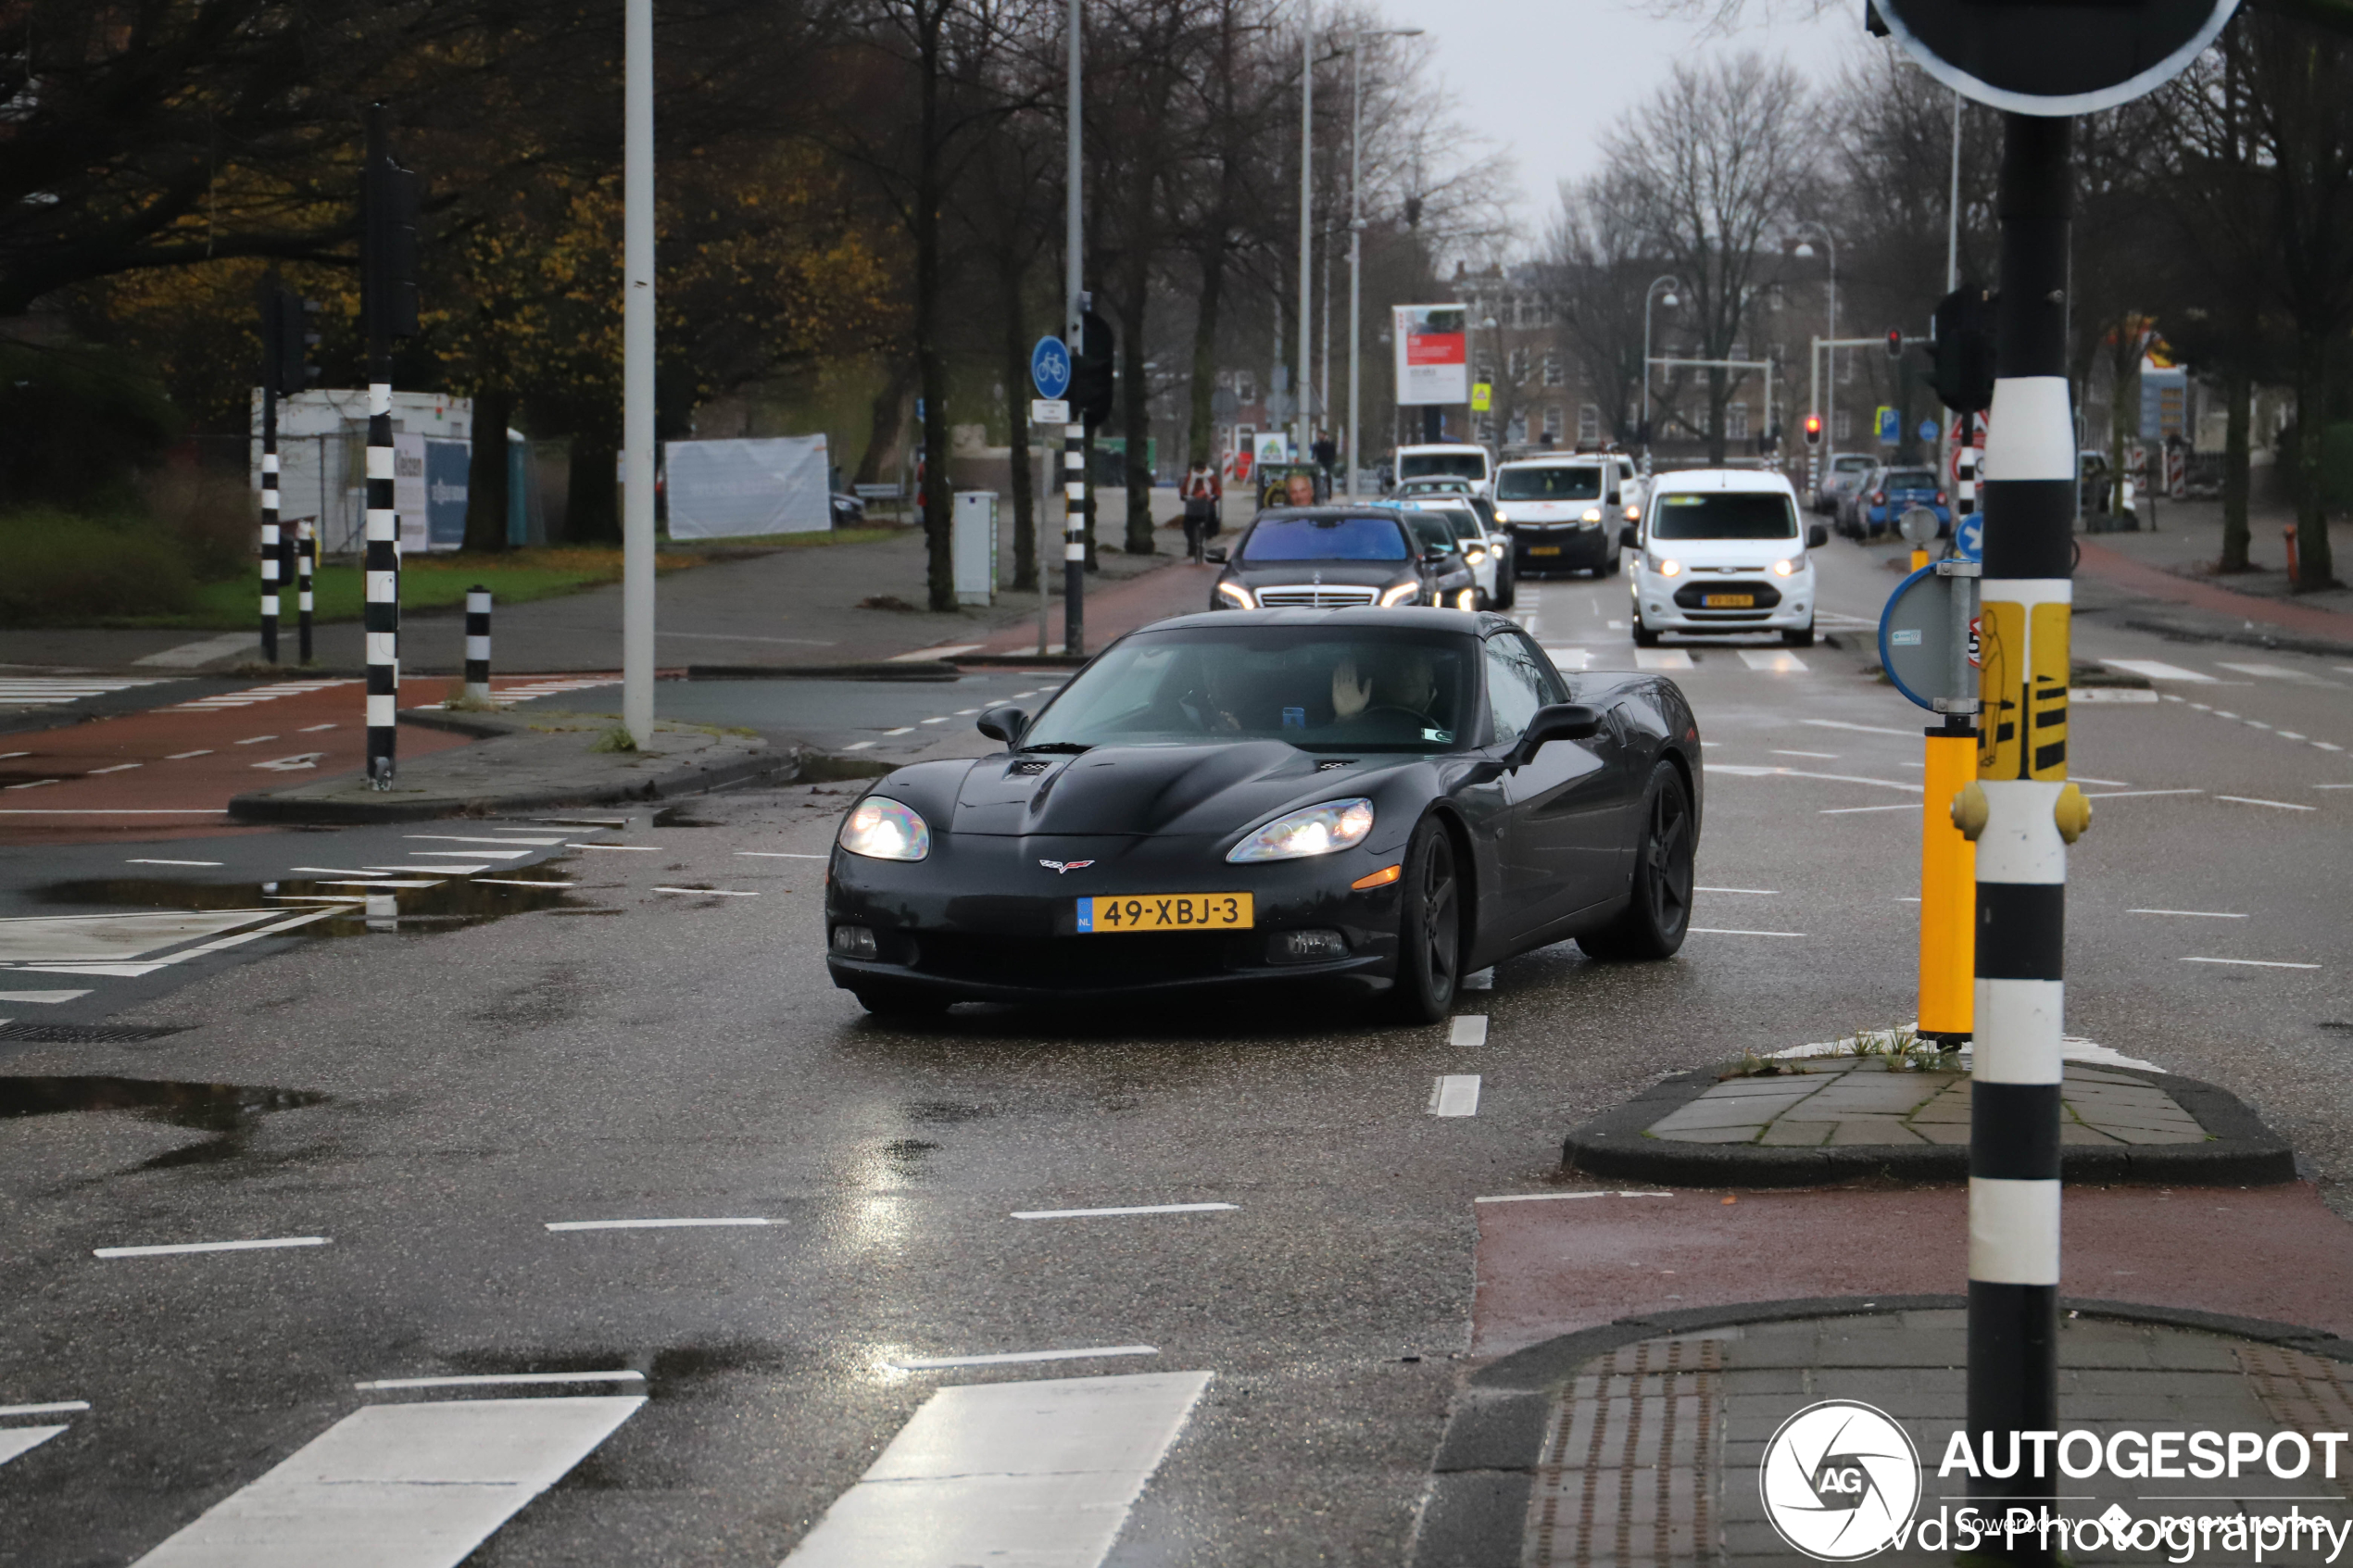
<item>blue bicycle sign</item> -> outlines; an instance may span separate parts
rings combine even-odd
[[[1034,384],[1041,398],[1060,399],[1067,390],[1071,381],[1071,360],[1066,346],[1059,337],[1049,335],[1041,338],[1034,347],[1030,366]]]

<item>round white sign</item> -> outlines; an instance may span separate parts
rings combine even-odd
[[[1902,1426],[1874,1406],[1835,1399],[1808,1406],[1783,1422],[1769,1442],[1759,1470],[1760,1495],[1770,1524],[1791,1547],[1816,1562],[1846,1562],[1869,1558],[1888,1547],[1913,1514],[1921,1494],[1920,1468],[1917,1450]]]

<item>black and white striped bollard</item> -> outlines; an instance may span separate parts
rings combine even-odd
[[[2067,776],[2075,445],[2066,357],[2071,121],[2007,114],[1998,203],[2002,242],[1995,383],[1979,499],[1984,522],[1981,600],[1981,734],[1977,780],[1956,799],[1955,822],[1976,841],[1974,1050],[1969,1171],[1967,1425],[1989,1472],[1969,1484],[1980,1515],[2050,1506],[2057,1475],[2017,1435],[2057,1430],[2057,1340],[2060,1272],[2063,949],[2067,847],[2088,823],[2088,806]],[[2000,1477],[1991,1473],[2023,1448],[2029,1459]],[[2047,1554],[2030,1547],[2010,1561],[2049,1562]]]
[[[1065,656],[1084,656],[1084,609],[1088,475],[1085,470],[1085,425],[1075,420],[1065,426],[1064,471],[1065,525]]]
[[[464,689],[467,697],[486,702],[490,695],[491,626],[492,595],[486,587],[477,584],[470,589],[467,597]]]
[[[298,587],[297,601],[298,650],[300,661],[308,666],[313,659],[314,584],[318,546],[314,523],[306,521],[296,524],[296,566]]]
[[[365,545],[366,738],[368,776],[372,788],[388,791],[395,776],[398,656],[397,649],[398,597],[397,522],[394,508],[395,470],[388,355],[371,364],[366,479]]]

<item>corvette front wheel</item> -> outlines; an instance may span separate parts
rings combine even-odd
[[[1447,1018],[1456,988],[1461,949],[1461,902],[1453,844],[1443,827],[1435,820],[1426,820],[1416,832],[1404,857],[1398,970],[1390,1005],[1401,1022],[1425,1025]]]

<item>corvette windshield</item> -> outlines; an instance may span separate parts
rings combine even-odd
[[[1363,561],[1401,561],[1407,558],[1405,542],[1395,521],[1383,517],[1315,518],[1307,517],[1262,518],[1252,529],[1239,559],[1249,564],[1319,560]]]
[[[1312,751],[1446,751],[1466,743],[1475,645],[1469,638],[1361,629],[1239,627],[1172,630],[1131,635],[1082,672],[1040,715],[1024,737],[1024,749],[1277,740]]]

